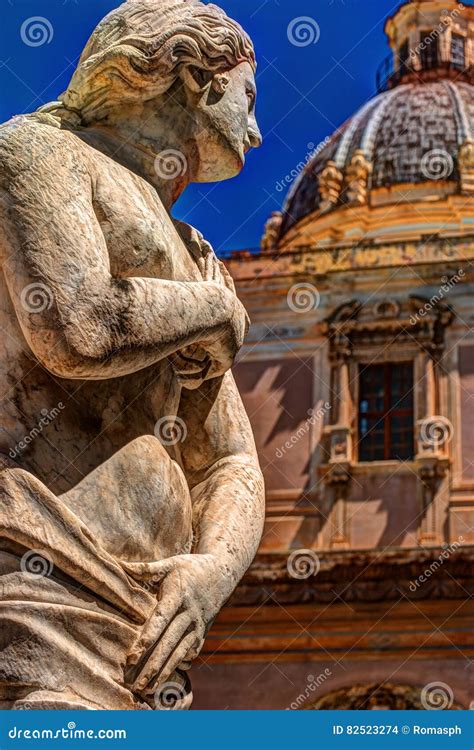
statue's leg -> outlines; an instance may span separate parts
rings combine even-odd
[[[132,441],[89,475],[74,488],[60,498],[76,515],[82,519],[107,551],[121,560],[147,562],[161,559],[174,555],[190,552],[192,533],[192,509],[189,490],[184,475],[178,464],[171,459],[157,438],[147,435]]]
[[[155,597],[126,575],[120,565],[120,559],[156,559],[189,549],[191,537],[191,511],[189,493],[182,473],[154,437],[144,437],[130,443],[70,492],[58,499],[38,479],[22,469],[7,468],[0,472],[0,708],[40,707],[55,708],[72,707],[130,709],[147,707],[139,697],[133,695],[124,683],[127,656],[156,603]]]

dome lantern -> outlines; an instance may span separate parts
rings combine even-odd
[[[387,20],[385,29],[392,52],[379,68],[377,75],[377,88],[380,93],[401,83],[437,80],[442,77],[473,82],[474,44],[474,22],[472,9],[457,0],[412,0],[400,7],[393,16]]]
[[[461,232],[468,232],[470,205],[464,196],[474,196],[474,89],[472,77],[474,57],[474,7],[454,0],[414,0],[403,4],[384,25],[392,51],[390,59],[378,75],[378,94],[367,102],[333,134],[308,162],[288,193],[282,212],[269,220],[261,248],[268,254],[311,244],[357,243],[387,234],[387,208],[391,206],[392,215],[403,213],[397,225],[391,229],[392,237],[401,239],[435,233],[440,236],[451,231],[453,212],[461,220]],[[434,205],[445,208],[445,219],[433,223],[431,216]],[[424,229],[421,225],[420,212],[426,217]]]

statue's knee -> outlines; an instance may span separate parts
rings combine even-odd
[[[176,461],[171,458],[164,447],[154,435],[143,435],[131,442],[125,449],[127,471],[132,479],[136,480],[137,487],[141,485],[141,490],[161,497],[165,505],[181,506],[189,500],[189,489],[183,471]]]
[[[171,460],[163,445],[161,443],[154,435],[142,435],[129,443],[125,448],[128,457],[131,459],[146,461],[147,459],[153,461],[165,462]]]
[[[134,517],[136,525],[141,527],[141,546],[140,553],[143,560],[160,559],[180,552],[189,551],[192,537],[192,504],[188,485],[182,469],[168,454],[158,439],[150,435],[145,435],[134,440],[123,449],[121,459],[115,466],[115,470],[120,476],[120,486],[129,488],[122,494],[121,505],[128,508],[127,517]],[[135,553],[121,557],[125,559],[138,559]]]

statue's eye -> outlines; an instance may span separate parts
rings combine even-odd
[[[255,97],[255,92],[251,90],[247,90],[247,95],[249,106],[249,110],[250,112],[253,108],[255,103],[256,95]]]

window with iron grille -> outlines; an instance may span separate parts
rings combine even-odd
[[[438,39],[431,36],[433,32],[431,31],[422,31],[420,34],[420,57],[422,69],[432,69],[438,66],[439,53],[438,46]]]
[[[411,460],[414,455],[414,412],[413,389],[413,363],[386,363],[374,365],[359,365],[359,461],[398,460]]]
[[[451,59],[453,66],[463,71],[465,67],[465,39],[462,35],[454,34],[453,33],[451,41]]]

